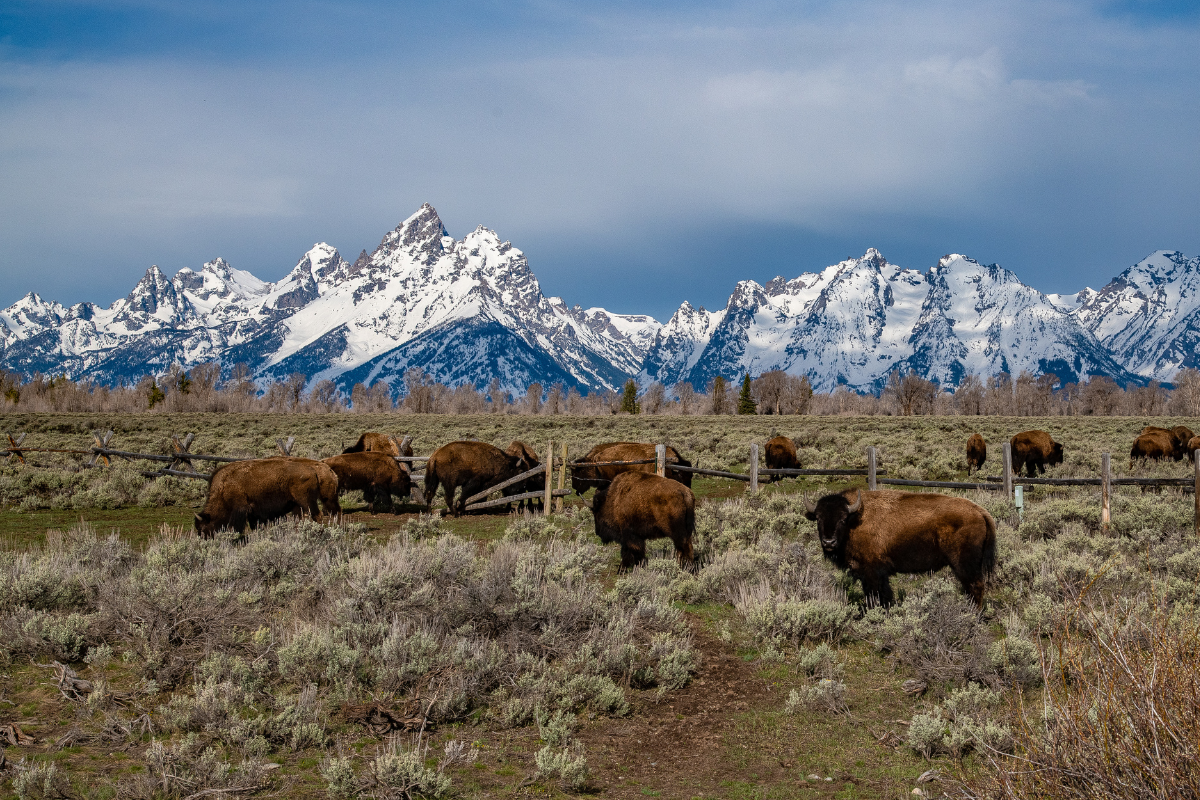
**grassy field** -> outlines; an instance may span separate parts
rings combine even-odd
[[[780,481],[749,499],[741,482],[697,479],[697,573],[681,573],[661,542],[646,568],[620,576],[616,548],[600,546],[582,500],[547,518],[498,514],[436,520],[414,505],[373,516],[350,496],[340,526],[287,522],[254,533],[245,542],[195,540],[188,529],[203,498],[204,482],[143,478],[138,464],[81,470],[79,455],[30,453],[29,464],[0,466],[0,737],[13,724],[28,738],[7,747],[6,787],[21,797],[476,797],[555,796],[757,798],[941,796],[943,792],[999,797],[995,765],[1031,745],[1020,711],[1044,707],[1043,662],[1082,639],[1081,610],[1101,606],[1128,631],[1153,618],[1194,619],[1200,573],[1190,494],[1120,489],[1114,497],[1112,530],[1100,532],[1098,489],[1035,489],[1019,526],[1013,507],[993,493],[969,493],[999,524],[1000,566],[980,616],[944,575],[896,576],[897,607],[864,608],[860,588],[822,559],[798,493],[830,491],[853,482],[821,478]],[[62,415],[4,415],[2,431],[27,432],[26,447],[85,448],[94,429],[114,429],[113,447],[140,452],[168,453],[170,434],[196,433],[193,451],[226,455],[267,455],[278,437],[296,436],[296,455],[330,456],[370,429],[411,436],[418,454],[455,439],[476,438],[502,445],[518,437],[540,450],[565,440],[574,456],[601,442],[627,439],[670,443],[699,465],[744,471],[750,443],[779,432],[795,438],[805,467],[863,467],[866,445],[875,445],[890,476],[947,480],[966,476],[964,441],[977,430],[992,444],[1025,429],[1043,428],[1066,445],[1066,462],[1050,475],[1093,476],[1107,451],[1118,474],[1188,476],[1188,464],[1128,465],[1128,445],[1146,422],[1200,426],[1197,420],[1098,418],[567,417],[364,415]],[[62,678],[56,660],[88,683],[85,690]]]

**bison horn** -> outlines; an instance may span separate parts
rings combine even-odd
[[[849,514],[854,514],[859,512],[862,508],[863,501],[861,489],[859,488],[856,502],[850,506],[847,510]]]
[[[809,501],[808,497],[806,492],[802,494],[806,509],[809,514],[815,514],[817,508],[816,504]]]

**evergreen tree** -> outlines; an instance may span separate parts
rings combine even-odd
[[[748,415],[757,414],[757,406],[751,395],[751,380],[747,372],[744,378],[738,402],[737,411],[738,415]]]
[[[152,409],[158,404],[165,401],[165,394],[162,389],[158,386],[156,382],[151,382],[148,393],[148,408]]]
[[[190,393],[192,382],[191,378],[188,372],[181,372],[177,382],[177,388],[180,393],[186,395]]]
[[[624,386],[623,395],[620,409],[621,413],[636,414],[640,413],[640,405],[637,401],[637,386],[634,380],[630,377]]]

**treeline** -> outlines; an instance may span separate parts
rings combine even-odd
[[[945,389],[913,373],[893,372],[880,395],[862,394],[840,386],[830,393],[814,393],[809,378],[771,371],[733,383],[719,376],[700,389],[685,381],[668,387],[656,382],[642,392],[631,379],[621,391],[606,390],[581,393],[577,388],[533,383],[517,396],[501,388],[498,379],[481,389],[471,383],[453,388],[438,382],[420,368],[408,369],[399,388],[383,382],[354,384],[348,396],[327,378],[312,384],[302,372],[262,385],[252,380],[248,366],[238,363],[223,377],[221,364],[209,363],[186,369],[176,365],[162,375],[147,375],[134,385],[107,386],[91,381],[36,375],[25,381],[19,373],[0,370],[0,412],[251,412],[284,413],[389,413],[576,415],[651,414],[692,415],[733,414],[893,415],[1112,416],[1200,415],[1200,370],[1181,369],[1171,390],[1157,383],[1122,387],[1109,378],[1097,375],[1082,383],[1060,383],[1055,375],[964,376],[956,390]]]

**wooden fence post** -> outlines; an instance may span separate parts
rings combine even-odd
[[[749,490],[752,496],[758,493],[759,444],[755,442],[750,444],[750,464],[749,468],[750,472]]]
[[[873,491],[877,490],[877,451],[875,446],[867,446],[868,473],[867,477],[868,481],[868,490]]]
[[[1101,522],[1102,530],[1107,531],[1111,523],[1111,481],[1110,454],[1104,451],[1101,458],[1101,494],[1102,492]]]
[[[196,472],[191,460],[186,456],[190,455],[189,448],[195,437],[195,433],[188,433],[182,442],[177,435],[171,434],[173,454],[176,458],[168,465],[167,469],[178,469],[183,470],[186,466],[186,471],[191,472]]]
[[[9,460],[17,459],[20,463],[25,464],[25,460],[22,451],[19,449],[27,434],[23,432],[14,437],[12,434],[6,434],[10,447]]]
[[[290,457],[292,448],[295,442],[295,437],[289,436],[285,443],[284,439],[277,438],[276,442],[277,448],[281,455]]]
[[[1007,499],[1011,502],[1014,496],[1013,491],[1012,452],[1010,441],[1005,441],[1003,445],[1003,475],[1004,491]]]
[[[1194,499],[1195,508],[1194,513],[1194,530],[1196,535],[1200,536],[1200,448],[1193,452],[1194,462],[1194,488],[1195,492]]]
[[[553,469],[554,453],[553,442],[549,441],[547,449],[544,490],[544,509],[543,513],[547,515],[552,512],[553,492]]]
[[[568,453],[568,445],[564,441],[561,446],[561,455],[562,463],[560,464],[557,487],[560,491],[565,488],[565,478]],[[564,497],[558,497],[555,501],[555,511],[559,513],[563,511]]]
[[[655,466],[656,474],[661,477],[666,477],[666,444],[657,444],[655,447]]]
[[[98,429],[92,431],[96,449],[103,450],[107,449],[110,442],[113,437],[114,432],[110,429],[102,435]],[[93,457],[88,463],[89,467],[94,466],[98,459],[103,459],[105,466],[111,466],[111,462],[108,456],[98,453],[93,453]]]

